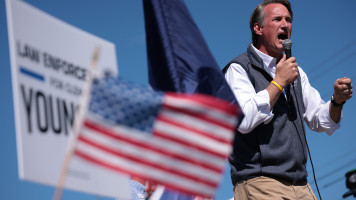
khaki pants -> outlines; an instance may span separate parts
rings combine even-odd
[[[234,190],[234,200],[317,200],[309,184],[301,186],[297,185],[293,185],[285,181],[281,181],[267,177],[262,176],[254,178],[248,180],[239,182],[235,185]]]

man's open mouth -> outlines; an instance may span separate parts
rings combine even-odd
[[[280,33],[278,36],[278,39],[283,40],[288,39],[288,37],[287,33],[283,32],[284,33]]]

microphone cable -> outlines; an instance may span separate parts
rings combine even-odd
[[[294,95],[296,100],[296,103],[299,115],[303,130],[304,135],[304,139],[307,147],[308,153],[310,160],[312,168],[313,174],[314,179],[317,190],[320,200],[322,200],[320,192],[318,187],[317,182],[315,175],[314,165],[313,164],[311,155],[309,147],[307,141],[305,129],[302,112],[301,114],[299,107],[299,103],[298,98],[295,91],[294,84],[292,83],[293,84],[289,84],[292,86]],[[285,51],[286,56],[287,60],[290,56],[291,58],[291,53],[292,41],[289,39],[285,39],[282,44],[283,48]],[[290,96],[290,91],[288,96],[289,98]],[[297,131],[298,133],[298,129],[296,129]],[[290,101],[290,99],[287,100]],[[289,102],[288,103],[289,105]]]
[[[302,122],[304,136],[305,142],[307,147],[308,153],[310,160],[311,165],[313,173],[313,176],[316,188],[317,188],[317,190],[320,200],[322,200],[322,199],[317,182],[315,175],[315,172],[313,163],[309,147],[306,136],[305,128],[303,119],[303,115],[301,115],[301,113],[298,105],[299,105],[298,97],[297,96],[295,90],[293,82],[291,85],[293,88],[293,92],[296,100],[297,106],[295,107],[297,107],[300,118],[301,124]]]

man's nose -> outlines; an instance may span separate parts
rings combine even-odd
[[[290,21],[285,18],[284,17],[281,21],[281,24],[282,28],[286,28],[292,23]]]
[[[288,23],[286,19],[282,19],[281,21],[281,25],[283,29],[284,28],[288,27]]]

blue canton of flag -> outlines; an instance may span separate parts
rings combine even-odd
[[[237,107],[227,102],[210,96],[198,94],[183,94],[154,92],[129,83],[124,80],[115,78],[107,75],[104,79],[93,81],[90,105],[79,134],[78,141],[75,151],[75,155],[97,165],[116,171],[143,178],[164,186],[169,189],[177,190],[187,194],[208,197],[213,196],[222,177],[226,159],[232,149],[231,145],[237,121]]]
[[[144,88],[134,85],[123,79],[107,78],[108,79],[94,80],[92,88],[91,97],[92,98],[89,107],[89,111],[98,115],[99,115],[109,123],[118,124],[123,124],[131,128],[134,128],[142,131],[146,133],[151,133],[153,124],[156,118],[159,109],[162,104],[163,93],[150,91]]]

